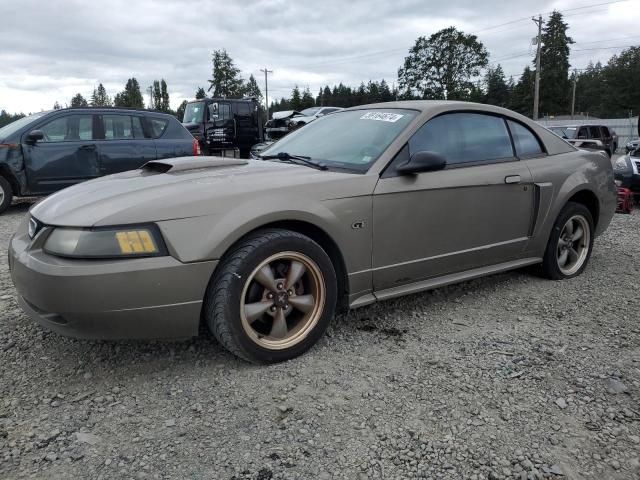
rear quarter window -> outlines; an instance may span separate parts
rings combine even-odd
[[[527,127],[517,122],[511,120],[507,120],[510,129],[517,155],[520,158],[528,158],[542,155],[545,153],[539,141],[532,131]]]
[[[165,132],[169,123],[168,120],[159,118],[148,118],[149,123],[151,127],[152,135],[154,138],[158,138],[162,136]]]

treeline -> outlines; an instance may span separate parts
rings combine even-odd
[[[398,92],[396,88],[390,88],[387,82],[383,79],[381,82],[373,81],[369,81],[366,85],[363,81],[359,87],[352,88],[341,83],[332,87],[326,86],[320,89],[315,98],[307,87],[302,93],[297,86],[292,90],[291,98],[282,98],[272,103],[270,107],[270,111],[299,110],[315,106],[325,106],[348,107],[372,103],[385,102],[391,101],[397,98]]]
[[[4,110],[0,110],[0,128],[1,128],[8,124],[25,116],[23,113],[11,114]]]

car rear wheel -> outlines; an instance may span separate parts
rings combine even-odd
[[[4,177],[0,176],[0,213],[4,212],[11,204],[13,197],[13,193],[10,184]]]
[[[543,261],[543,271],[546,277],[556,280],[572,278],[582,273],[588,262],[592,251],[594,235],[593,219],[589,210],[583,204],[569,202],[562,210],[555,223],[548,243]]]
[[[256,232],[240,242],[225,256],[213,277],[207,292],[203,314],[210,330],[222,345],[237,356],[254,363],[275,363],[293,358],[305,352],[321,338],[333,317],[337,295],[335,270],[329,257],[319,245],[309,238],[296,232],[278,229],[269,229]]]

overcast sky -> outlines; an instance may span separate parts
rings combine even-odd
[[[631,45],[640,45],[640,0],[609,2],[602,0],[519,1],[515,0],[454,0],[446,2],[427,0],[355,0],[343,1],[245,0],[234,2],[215,0],[186,1],[134,0],[87,1],[83,0],[0,0],[0,108],[13,112],[31,112],[50,109],[56,100],[64,106],[76,92],[89,97],[94,87],[101,81],[111,96],[122,90],[127,78],[135,75],[144,89],[155,79],[165,78],[168,84],[172,107],[176,108],[182,100],[192,98],[198,86],[208,87],[207,79],[211,77],[211,51],[226,48],[246,79],[253,73],[263,90],[265,80],[260,69],[266,66],[275,72],[269,76],[269,96],[288,96],[293,86],[309,87],[315,96],[321,85],[340,83],[357,86],[362,81],[386,79],[390,84],[396,81],[397,71],[418,36],[428,36],[440,29],[453,25],[467,33],[475,33],[489,50],[491,64],[501,63],[507,75],[518,76],[533,57],[531,39],[536,33],[536,27],[529,17],[556,9],[563,11],[575,43],[571,57],[572,67],[583,68],[590,60],[606,62],[610,56]]]

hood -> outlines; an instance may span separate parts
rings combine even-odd
[[[290,195],[296,192],[308,196],[310,186],[319,195],[342,196],[339,179],[361,177],[352,174],[318,170],[304,166],[287,163],[258,160],[246,160],[212,157],[184,157],[149,162],[140,169],[103,177],[76,185],[55,193],[33,207],[30,213],[43,224],[58,226],[84,227],[132,224],[202,216],[225,212],[249,198],[258,200],[284,192]],[[317,185],[326,183],[326,187]]]
[[[288,118],[298,115],[302,115],[302,113],[298,111],[292,110],[288,110],[290,111],[284,111],[274,112],[272,115],[272,119],[277,120],[281,119]]]

